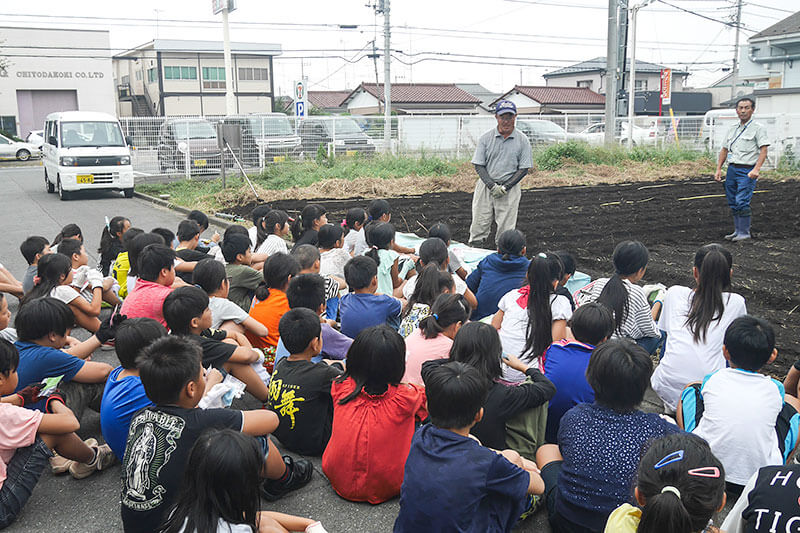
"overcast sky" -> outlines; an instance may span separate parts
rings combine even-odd
[[[508,90],[515,84],[544,85],[542,75],[550,70],[606,54],[607,0],[392,0],[392,80],[398,82],[476,82],[496,92]],[[383,18],[366,5],[374,0],[308,0],[297,2],[279,2],[272,0],[238,0],[238,9],[230,15],[232,41],[279,43],[285,52],[275,62],[275,85],[277,94],[289,94],[293,81],[304,73],[313,89],[352,89],[362,81],[375,82],[375,65],[369,55],[374,37],[380,50],[383,46]],[[136,46],[154,38],[222,40],[221,18],[211,15],[211,0],[138,0],[131,2],[100,0],[39,0],[29,3],[5,1],[0,9],[2,25],[97,28],[109,29],[113,52]],[[731,65],[735,30],[714,20],[730,21],[735,9],[735,0],[664,0],[670,4],[698,13],[686,13],[659,0],[641,9],[638,21],[637,58],[692,71],[688,84],[700,88],[724,75],[723,68]],[[747,37],[783,19],[800,6],[797,0],[745,0],[742,18],[743,29],[740,43],[746,44]],[[383,63],[378,60],[378,76],[383,82]],[[339,25],[356,25],[356,29],[341,29]]]

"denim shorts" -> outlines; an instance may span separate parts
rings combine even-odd
[[[0,491],[0,529],[5,528],[16,520],[25,504],[29,498],[38,480],[53,454],[38,436],[31,446],[17,449],[12,458],[7,465],[7,476]]]
[[[259,444],[261,448],[265,463],[269,453],[269,440],[268,436],[259,436],[255,437]]]

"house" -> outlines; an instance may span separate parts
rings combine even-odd
[[[392,83],[391,88],[391,109],[394,114],[406,115],[478,114],[481,100],[453,84],[441,83]],[[383,113],[384,89],[383,84],[367,83],[362,83],[341,102],[351,115],[372,115]]]
[[[574,87],[585,88],[595,91],[600,94],[605,94],[606,86],[605,78],[607,66],[606,57],[598,57],[593,59],[562,68],[543,75],[548,87]],[[660,65],[637,60],[636,67],[635,91],[658,91],[660,87],[660,76],[661,70],[668,67]],[[689,74],[687,71],[672,69],[672,92],[681,91]],[[630,60],[628,59],[626,68],[630,68]]]
[[[516,85],[514,88],[501,95],[491,103],[492,109],[498,101],[505,99],[514,102],[519,114],[553,114],[603,112],[605,104],[605,96],[597,93],[587,88],[569,87],[524,86]]]
[[[339,91],[307,91],[307,97],[308,101],[312,108],[325,113],[336,114],[347,112],[347,108],[343,106],[343,101],[353,91],[347,90],[341,90]]]
[[[713,109],[723,107],[722,103],[734,97],[738,97],[752,92],[754,83],[748,80],[744,80],[740,77],[737,78],[735,93],[731,93],[733,72],[728,72],[717,81],[704,88],[699,90],[710,93],[712,97],[711,105]]]
[[[496,99],[500,97],[500,93],[492,92],[481,85],[477,83],[456,83],[456,87],[460,88],[475,97],[481,101],[480,110],[486,113],[492,113],[491,105]]]
[[[228,82],[233,85],[236,113],[271,112],[274,93],[273,57],[281,54],[281,46],[277,44],[231,42],[233,80],[227,80],[221,41],[211,41],[156,39],[115,56],[113,60],[114,77],[117,88],[118,111],[121,116],[218,115],[226,114],[225,89]]]

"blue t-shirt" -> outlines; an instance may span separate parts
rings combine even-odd
[[[648,442],[669,434],[681,432],[679,428],[655,414],[638,411],[621,412],[596,404],[583,403],[572,408],[563,416],[558,434],[558,444],[564,460],[556,489],[556,511],[563,517],[576,524],[594,531],[602,531],[611,512],[624,503],[632,503],[634,483],[639,462]]]
[[[475,295],[478,301],[478,306],[472,314],[470,319],[477,320],[492,315],[498,311],[498,303],[501,298],[510,291],[522,287],[525,283],[527,271],[530,261],[523,256],[510,256],[508,260],[504,261],[500,253],[494,253],[485,257],[469,275],[466,280],[467,286]]]
[[[395,328],[399,327],[399,320],[402,309],[402,305],[399,299],[384,294],[350,293],[340,299],[341,333],[354,340],[359,332],[369,327],[387,323]]]
[[[41,383],[45,378],[63,375],[62,384],[71,381],[84,365],[85,361],[58,349],[24,341],[17,341],[15,345],[19,353],[19,364],[17,369],[18,379],[18,385],[15,392],[20,390],[29,385]],[[24,407],[44,411],[45,403],[41,401],[35,404],[28,405]]]
[[[120,461],[124,456],[130,421],[133,415],[143,408],[154,404],[147,396],[139,376],[130,376],[118,379],[119,374],[123,371],[123,367],[119,366],[111,372],[105,386],[100,411],[101,430],[104,438]]]
[[[510,531],[525,508],[530,475],[495,452],[482,446],[475,440],[428,424],[419,428],[414,435],[406,463],[401,491],[400,510],[394,526],[394,533],[428,531],[491,532]]]
[[[549,443],[557,443],[558,430],[562,416],[575,405],[582,403],[593,403],[595,398],[594,391],[586,381],[586,369],[594,347],[575,340],[564,340],[553,343],[546,351],[543,358],[544,374],[556,387],[556,394],[549,402],[545,439]]]

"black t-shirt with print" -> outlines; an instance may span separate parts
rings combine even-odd
[[[213,258],[213,256],[207,254],[197,250],[197,249],[181,248],[176,251],[176,256],[186,262],[198,262],[204,259]],[[176,272],[177,276],[187,283],[192,284],[193,282],[193,272]]]
[[[769,466],[761,468],[758,472],[755,487],[747,496],[749,505],[742,511],[743,530],[748,533],[784,531],[795,531],[800,523],[800,509],[797,505],[800,501],[800,466],[792,464],[784,466]],[[731,527],[732,531],[738,530]]]
[[[241,430],[243,423],[242,411],[223,409],[187,409],[175,406],[149,406],[137,412],[131,420],[122,467],[123,487],[121,497],[121,511],[125,533],[151,533],[157,530],[174,501],[179,491],[189,453],[195,442],[203,432],[211,428]]]
[[[227,362],[235,351],[237,346],[227,343],[222,342],[227,336],[227,332],[223,330],[206,329],[199,335],[188,335],[201,345],[203,351],[202,364],[206,369],[209,365],[221,370],[223,364]]]
[[[275,412],[280,420],[279,426],[273,433],[286,448],[302,455],[321,455],[330,439],[333,415],[333,407],[331,395],[331,387],[333,379],[340,375],[341,371],[324,363],[313,363],[305,360],[293,361],[284,358],[277,363],[271,377],[267,407]]]

